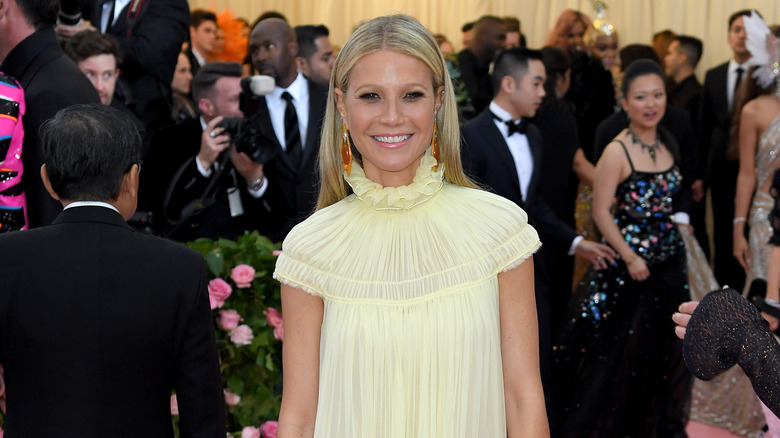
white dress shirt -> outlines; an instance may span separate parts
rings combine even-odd
[[[309,120],[309,93],[307,81],[299,71],[296,78],[286,89],[281,88],[277,86],[271,94],[266,96],[266,101],[271,121],[277,138],[284,151],[287,147],[286,142],[284,116],[287,103],[282,97],[283,92],[289,92],[293,99],[293,103],[295,107],[299,126],[302,151],[306,146],[306,137]]]
[[[100,27],[102,33],[105,33],[108,28],[110,24],[114,23],[118,18],[123,9],[132,1],[130,0],[114,0],[113,5],[113,16],[111,16],[112,2],[105,2],[102,6],[102,11]],[[109,22],[109,17],[111,18]]]

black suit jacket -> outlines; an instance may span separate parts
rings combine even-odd
[[[139,3],[139,13],[136,19],[129,11],[134,2],[130,2],[121,12],[116,22],[106,30],[106,34],[115,37],[120,46],[123,60],[119,67],[122,71],[122,77],[129,83],[135,104],[136,112],[150,129],[169,122],[172,102],[171,82],[182,44],[189,36],[189,6],[187,0],[147,0]],[[95,27],[100,28],[103,2],[112,0],[81,0],[83,17],[92,22]]]
[[[684,79],[679,83],[675,85],[668,97],[668,103],[672,106],[686,110],[689,114],[692,122],[697,124],[699,117],[700,100],[702,91],[702,87],[695,75],[693,74]]]
[[[197,58],[193,52],[191,45],[190,48],[189,46],[185,52],[185,53],[191,65],[191,72],[194,78],[201,66]]]
[[[40,168],[43,163],[41,141],[39,135],[39,127],[47,120],[51,118],[61,109],[79,103],[101,103],[93,86],[75,64],[60,48],[57,37],[53,29],[41,29],[20,42],[8,55],[0,66],[0,70],[16,78],[21,84],[25,94],[26,110],[23,120],[25,134],[23,146],[23,157],[24,171],[22,184],[26,194],[30,229],[50,224],[62,209],[61,205],[50,197],[43,185],[40,175]]]
[[[726,152],[729,142],[729,131],[731,123],[731,115],[728,109],[727,91],[728,62],[709,70],[706,74],[701,96],[698,122],[700,142],[699,156],[704,158],[697,169],[697,177],[704,180],[705,185],[709,186],[713,178],[722,175],[723,167],[726,163]]]
[[[199,117],[194,119],[187,119],[177,124],[160,129],[153,134],[149,143],[149,149],[143,160],[142,170],[140,178],[138,210],[152,212],[155,232],[162,233],[167,226],[164,216],[163,202],[167,190],[179,168],[189,159],[199,153],[202,130]]]
[[[204,261],[198,253],[176,244],[130,230],[118,213],[103,207],[78,207],[63,211],[50,227],[0,236],[0,245],[6,254],[13,254],[13,263],[0,263],[0,354],[7,390],[6,437],[173,437],[170,408],[171,390],[176,389],[180,416],[181,437],[225,437],[225,409],[213,325],[206,284]]]
[[[269,186],[264,198],[269,208],[263,213],[268,215],[268,221],[274,225],[274,229],[269,229],[267,235],[274,241],[282,241],[292,228],[312,213],[316,205],[319,184],[317,164],[320,145],[322,125],[327,101],[328,88],[307,79],[309,94],[309,119],[301,166],[295,169],[274,133],[265,97],[257,119],[276,152],[274,157],[265,164],[264,170]]]
[[[463,137],[462,160],[467,175],[497,194],[511,200],[528,212],[530,223],[537,229],[543,241],[555,241],[569,246],[576,236],[576,232],[568,225],[556,216],[540,194],[539,188],[541,172],[542,152],[542,138],[537,128],[531,123],[528,127],[527,136],[533,159],[533,171],[525,201],[523,201],[514,159],[501,133],[496,126],[489,110],[485,110],[474,119],[463,125],[461,129]]]

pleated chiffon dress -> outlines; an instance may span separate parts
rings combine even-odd
[[[368,179],[356,162],[346,179],[355,192],[337,203],[320,210],[293,229],[285,241],[273,277],[323,299],[324,313],[321,329],[319,391],[314,437],[497,437],[506,437],[506,432],[499,316],[498,274],[519,265],[536,251],[540,244],[536,231],[527,222],[527,215],[511,201],[483,191],[453,185],[443,180],[443,164],[434,172],[435,158],[425,155],[411,185],[387,189]]]

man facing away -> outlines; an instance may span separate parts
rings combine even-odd
[[[62,110],[42,127],[43,163],[40,174],[49,193],[65,207],[51,226],[0,236],[0,246],[12,262],[0,264],[0,360],[4,366],[7,400],[5,437],[174,437],[170,409],[171,390],[177,391],[181,437],[225,437],[225,407],[202,256],[182,246],[134,231],[125,222],[135,211],[141,153],[141,139],[132,123],[118,110],[106,105],[77,105]]]

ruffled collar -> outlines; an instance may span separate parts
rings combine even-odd
[[[353,162],[349,177],[344,172],[344,178],[352,188],[355,196],[368,206],[377,210],[408,210],[429,200],[440,190],[443,185],[444,164],[440,164],[437,170],[433,172],[432,168],[436,163],[436,159],[426,154],[422,159],[411,184],[397,187],[384,187],[366,177],[363,169],[358,163]]]

